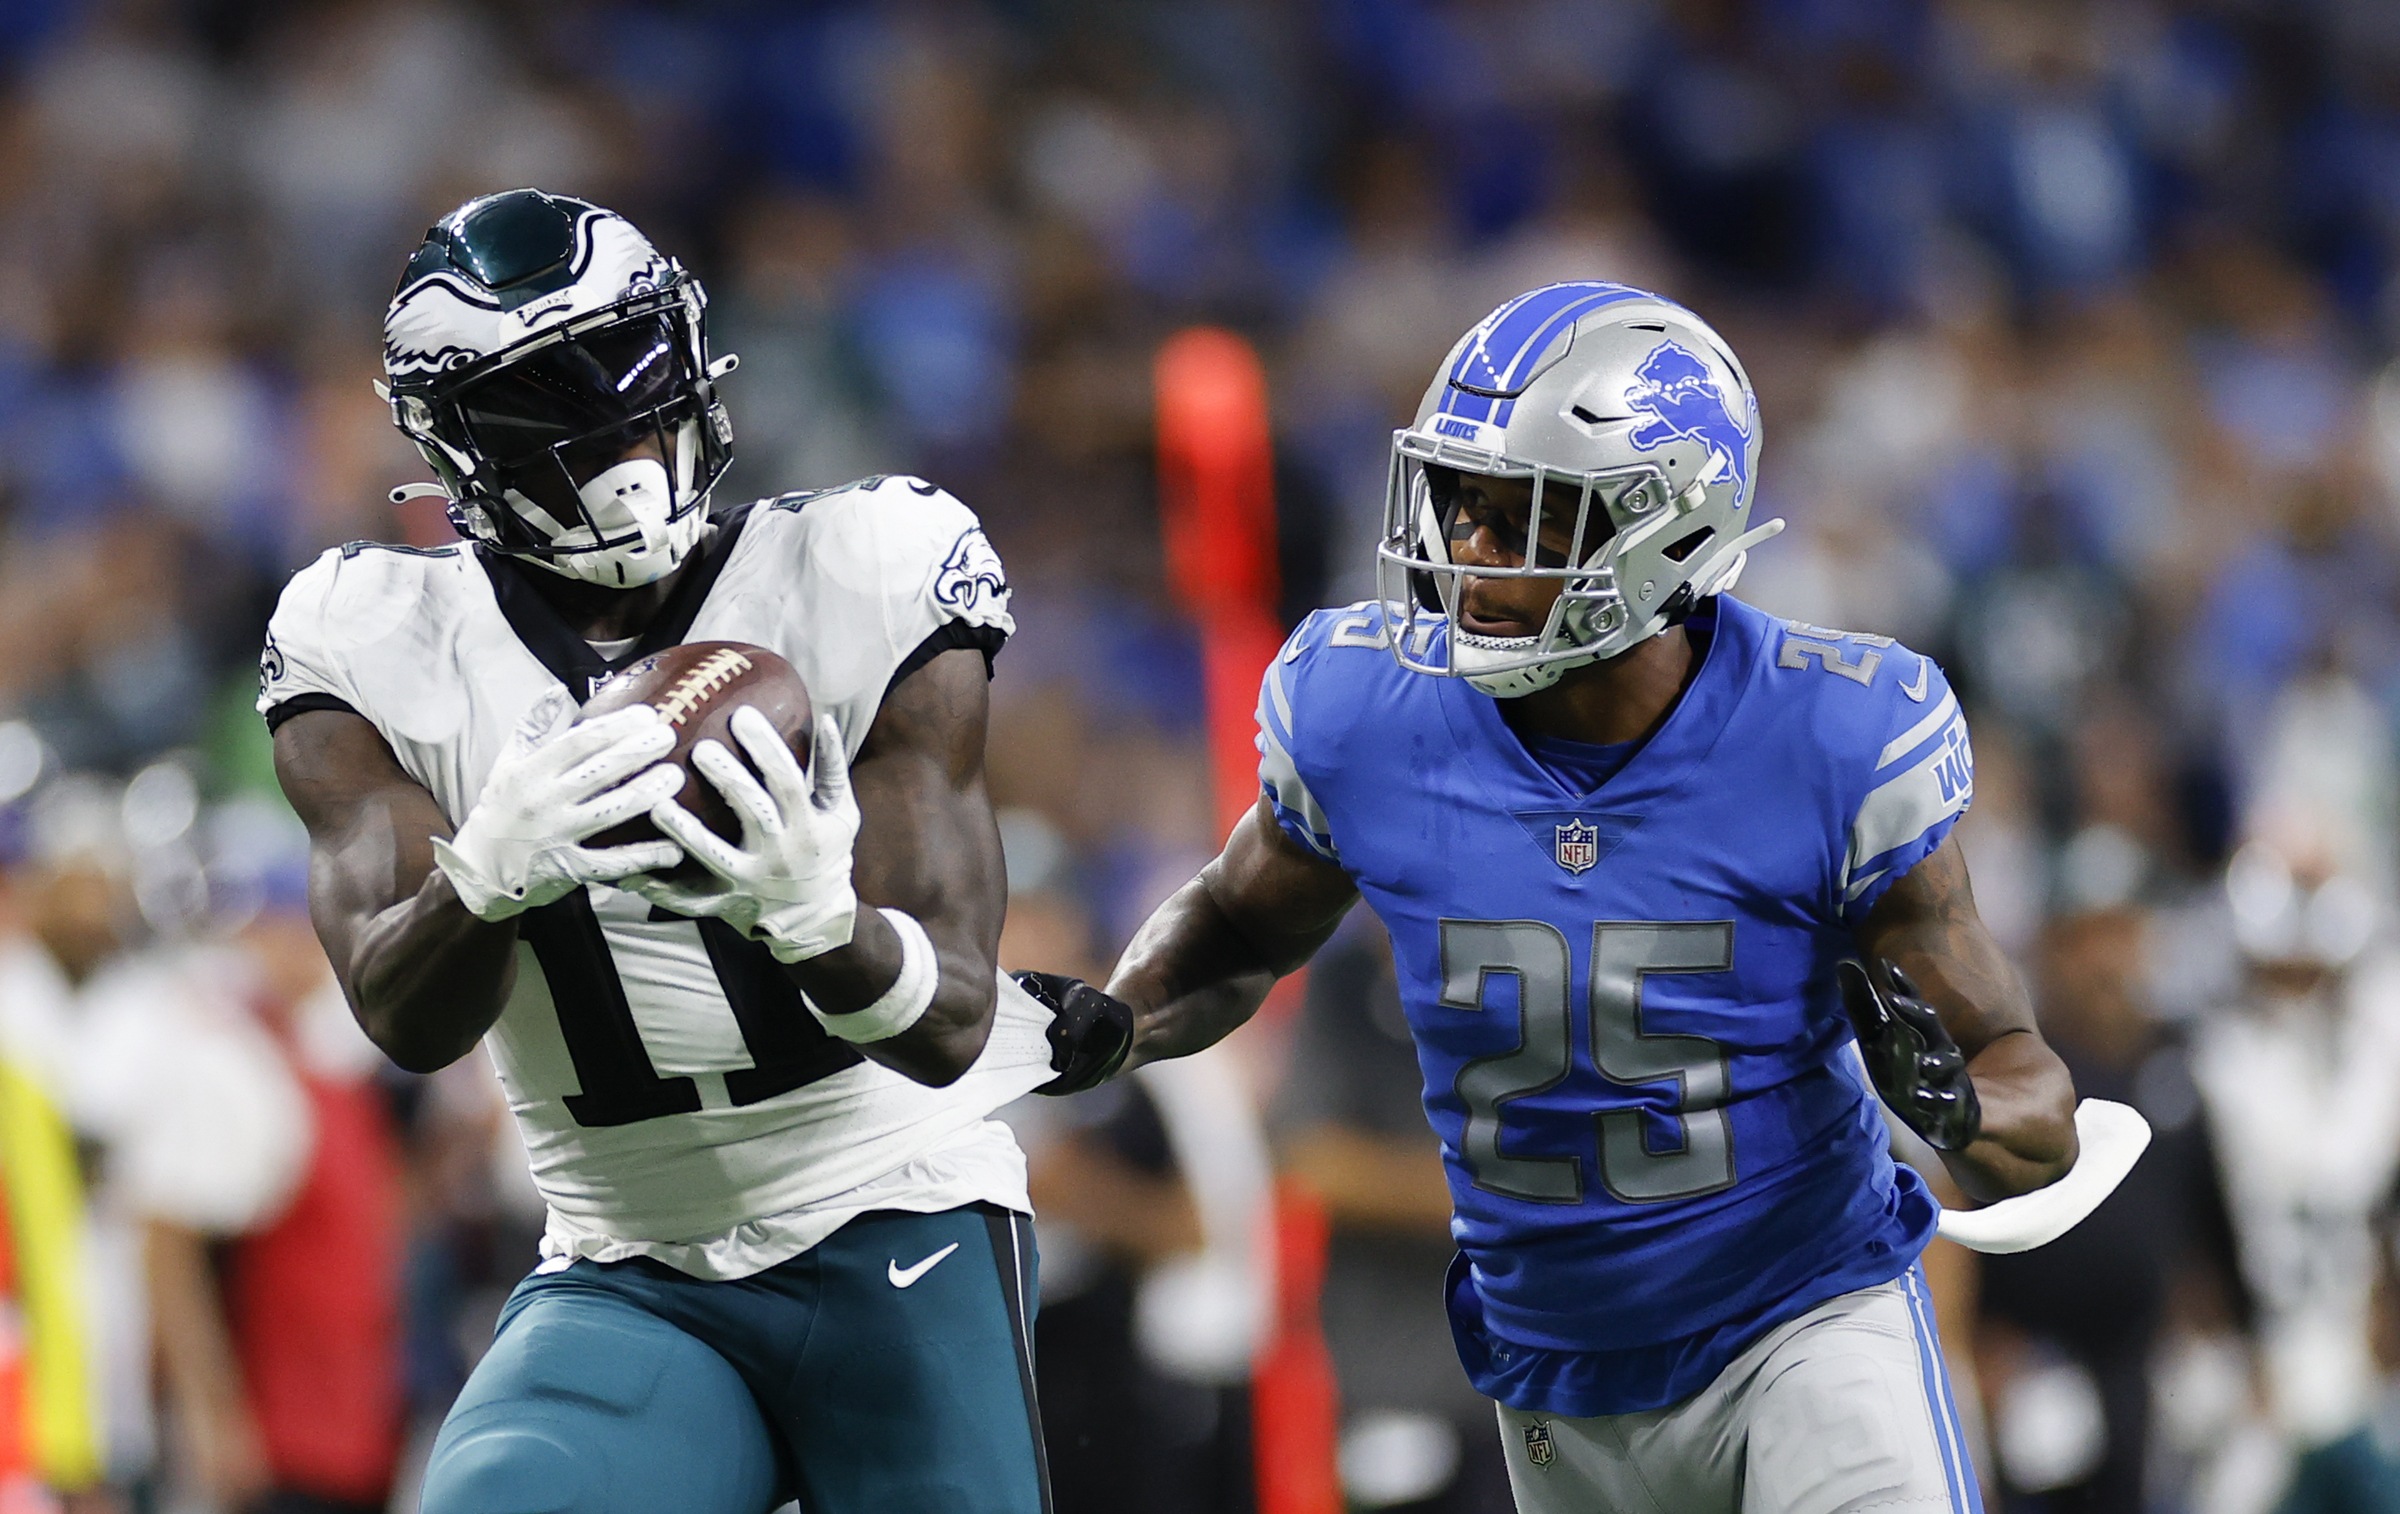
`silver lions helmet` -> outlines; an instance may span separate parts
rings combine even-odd
[[[567,576],[611,587],[634,587],[661,579],[684,561],[705,531],[707,496],[731,459],[731,426],[714,384],[737,360],[708,357],[701,284],[619,215],[577,199],[525,188],[472,200],[438,222],[409,262],[385,318],[384,392],[396,422],[434,470],[439,483],[407,486],[393,495],[444,494],[460,534]],[[655,456],[629,456],[648,441]]]
[[[1713,330],[1683,306],[1628,286],[1582,281],[1545,286],[1507,301],[1468,332],[1446,357],[1410,426],[1395,433],[1377,572],[1394,654],[1410,670],[1465,678],[1481,692],[1508,699],[1545,689],[1574,667],[1619,655],[1678,622],[1704,597],[1731,588],[1752,546],[1781,530],[1781,521],[1747,526],[1761,437],[1755,396],[1740,364]],[[1514,568],[1452,563],[1451,543],[1472,531],[1458,505],[1461,473],[1530,481],[1533,495],[1525,542],[1565,540],[1564,550],[1528,546],[1529,559]],[[1559,579],[1562,590],[1538,633],[1506,637],[1475,634],[1459,621],[1466,582],[1476,576]]]

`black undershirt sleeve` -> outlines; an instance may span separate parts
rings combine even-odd
[[[270,707],[263,716],[270,734],[278,730],[283,723],[300,714],[318,710],[331,710],[357,714],[355,708],[336,696],[318,691],[294,696]]]
[[[959,649],[975,649],[983,654],[988,678],[991,674],[997,654],[1006,641],[1006,633],[996,626],[975,625],[953,620],[936,629],[903,660],[887,684],[886,696],[906,678],[944,652]]]

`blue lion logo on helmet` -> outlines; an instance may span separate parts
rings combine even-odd
[[[1634,448],[1648,452],[1680,438],[1695,441],[1720,460],[1746,493],[1750,428],[1728,411],[1724,395],[1701,359],[1681,345],[1669,340],[1654,348],[1636,372],[1640,383],[1628,390],[1625,402],[1635,411],[1651,417],[1628,435]]]

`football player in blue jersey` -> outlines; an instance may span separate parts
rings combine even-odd
[[[1269,667],[1258,713],[1263,797],[1211,865],[1151,916],[1103,991],[1039,974],[1028,984],[1071,1016],[1132,1007],[1138,1061],[1196,1052],[1245,1022],[1276,978],[1303,965],[1362,894],[1388,927],[1456,1207],[1448,1302],[1464,1366],[1498,1408],[1519,1508],[1549,1514],[1813,1514],[1840,1509],[1978,1509],[1979,1493],[1941,1363],[1919,1258],[1940,1213],[1923,1180],[1892,1160],[1874,1092],[1938,1149],[1960,1189],[1982,1201],[2044,1189],[2078,1160],[2071,1080],[2036,1028],[2025,991],[1977,914],[1952,828],[1972,796],[1972,758],[1960,709],[1939,667],[1889,639],[1782,622],[1727,594],[1750,548],[1781,525],[1748,525],[1761,432],[1750,382],[1720,337],[1684,307],[1627,287],[1581,282],[1540,288],[1499,307],[1454,347],[1394,449],[1378,600],[1310,616]]]

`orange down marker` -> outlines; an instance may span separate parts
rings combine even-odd
[[[1261,680],[1281,644],[1272,447],[1266,376],[1253,347],[1239,335],[1219,328],[1190,328],[1163,345],[1154,365],[1162,538],[1169,584],[1201,636],[1206,721],[1220,834],[1226,832],[1258,802],[1253,714]],[[1343,1507],[1337,1468],[1338,1419],[1336,1384],[1317,1315],[1329,1234],[1323,1207],[1307,1190],[1287,1181],[1277,1185],[1275,1224],[1277,1306],[1275,1330],[1253,1373],[1251,1401],[1259,1514],[1339,1514]],[[1276,994],[1289,1004],[1296,976]]]

